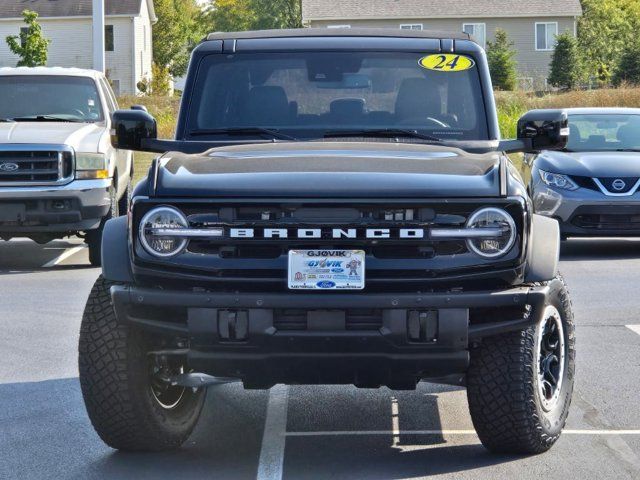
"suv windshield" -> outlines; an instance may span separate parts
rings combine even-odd
[[[54,121],[99,122],[104,119],[98,92],[95,82],[90,78],[70,76],[20,76],[0,76],[0,118],[8,120],[13,119],[27,121],[31,120]]]
[[[250,54],[210,55],[203,60],[198,71],[186,134],[192,137],[231,135],[230,129],[237,129],[237,133],[250,135],[249,127],[266,129],[300,138],[318,138],[363,133],[375,136],[411,136],[428,140],[426,136],[447,140],[488,140],[487,123],[478,70],[474,63],[468,70],[448,72],[429,70],[418,62],[430,53],[392,52],[291,52]]]
[[[566,150],[579,152],[588,151],[599,151],[636,150],[640,149],[640,115],[610,114],[589,114],[585,115],[569,115],[570,135]]]

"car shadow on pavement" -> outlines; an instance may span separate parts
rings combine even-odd
[[[619,260],[640,258],[640,238],[623,238],[619,239],[609,238],[601,239],[572,239],[562,242],[560,260],[565,261],[604,260]]]
[[[203,414],[195,430],[182,449],[174,452],[136,454],[116,452],[102,443],[93,429],[85,411],[77,377],[37,382],[0,384],[0,449],[3,453],[3,460],[0,464],[0,478],[122,478],[185,479],[210,477],[234,479],[256,478],[268,400],[268,391],[244,391],[240,385],[222,385],[209,390]],[[478,444],[475,436],[466,437],[451,445],[440,435],[421,435],[401,434],[397,440],[392,435],[350,436],[288,437],[286,442],[284,478],[395,478],[469,470],[511,461],[518,457],[492,456]],[[401,415],[400,430],[416,429],[427,418],[427,427],[434,428],[439,424],[435,395],[424,402],[424,393],[405,393],[398,399]],[[346,414],[360,411],[367,403],[362,394],[350,395],[353,399],[342,407]],[[389,412],[380,422],[390,425],[391,417]],[[379,412],[369,412],[372,418]]]
[[[60,240],[53,241],[46,244],[38,244],[29,240],[21,239],[8,242],[0,240],[0,275],[31,273],[70,269],[85,269],[94,268],[88,262],[87,251],[83,244],[78,239],[74,241]],[[52,264],[68,251],[69,255],[58,264]],[[83,247],[74,252],[79,247]]]

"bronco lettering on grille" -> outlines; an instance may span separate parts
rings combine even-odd
[[[334,228],[266,228],[262,229],[248,228],[229,228],[228,237],[238,239],[249,238],[272,239],[320,239],[324,238],[341,239],[387,239],[391,238],[404,239],[420,239],[425,237],[425,229],[419,228],[370,228],[362,229],[350,228],[346,229]]]

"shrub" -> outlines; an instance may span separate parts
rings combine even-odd
[[[572,34],[566,32],[556,37],[557,41],[550,66],[550,74],[548,80],[552,86],[565,90],[574,89],[580,82],[583,76],[583,72],[582,61],[577,40]]]
[[[613,80],[614,85],[619,86],[624,83],[632,85],[640,85],[640,41],[636,40],[622,55],[614,73]]]
[[[497,29],[495,35],[495,42],[487,42],[487,58],[494,88],[498,90],[515,90],[517,83],[517,73],[516,71],[517,63],[515,59],[516,52],[513,48],[513,43],[508,40],[507,33],[501,29]]]
[[[155,95],[165,96],[170,94],[171,88],[171,79],[169,69],[165,67],[159,65],[154,62],[152,65],[152,78],[150,84],[150,89],[152,94]]]

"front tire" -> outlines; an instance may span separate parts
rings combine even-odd
[[[102,239],[105,223],[112,218],[116,218],[120,215],[119,203],[117,199],[115,186],[112,185],[109,189],[110,201],[110,208],[106,216],[102,219],[98,228],[97,229],[86,232],[85,241],[88,246],[90,264],[95,267],[100,267],[102,264],[101,251],[102,253]]]
[[[79,367],[81,388],[87,411],[94,428],[103,441],[112,448],[128,451],[160,451],[178,448],[190,435],[198,420],[204,401],[206,391],[174,387],[162,380],[160,373],[166,374],[169,370],[159,373],[159,368],[148,352],[156,347],[152,337],[131,327],[117,323],[109,290],[113,284],[100,276],[93,287],[86,305],[81,326],[79,349]]]
[[[484,339],[480,345],[471,349],[471,362],[467,377],[467,395],[473,424],[482,443],[488,450],[497,453],[537,454],[547,451],[557,441],[566,422],[573,390],[575,369],[575,332],[574,319],[567,289],[561,276],[549,282],[550,292],[541,323],[523,330]]]

